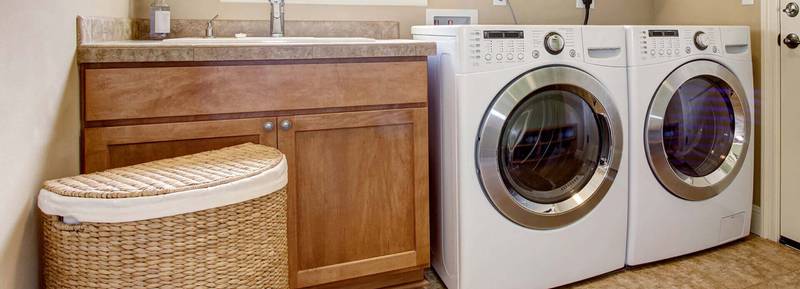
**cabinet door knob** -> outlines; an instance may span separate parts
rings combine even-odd
[[[283,120],[280,125],[283,130],[286,131],[290,130],[292,127],[292,122],[289,120]]]
[[[268,132],[270,132],[274,130],[275,126],[274,122],[270,121],[267,121],[263,126],[264,130]]]

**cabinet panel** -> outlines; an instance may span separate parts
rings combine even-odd
[[[296,154],[297,178],[304,180],[297,183],[298,199],[299,269],[304,270],[414,250],[414,210],[413,123],[405,124],[329,130],[317,130],[298,132],[295,137],[296,146],[303,151]]]
[[[188,67],[158,67],[91,69],[85,69],[85,121],[134,119],[274,111],[287,111],[381,105],[425,103],[427,99],[427,65],[425,61],[407,61],[409,62],[335,63],[277,65],[206,66]]]
[[[260,135],[247,135],[245,136],[239,136],[208,138],[202,138],[187,140],[166,141],[147,143],[121,144],[108,145],[109,154],[108,155],[110,168],[115,168],[122,167],[163,159],[193,154],[227,147],[245,143],[260,143]]]
[[[84,154],[82,172],[89,173],[119,167],[127,166],[161,159],[175,157],[217,149],[249,142],[275,146],[277,139],[276,131],[267,131],[263,127],[266,122],[275,122],[274,118],[257,119],[216,121],[166,124],[126,126],[98,128],[89,128],[84,130]]]
[[[290,163],[290,197],[296,201],[290,208],[290,242],[295,244],[292,254],[291,267],[297,287],[307,287],[428,264],[427,149],[427,125],[425,108],[288,117],[293,124],[293,129],[279,132],[279,148],[286,153]]]

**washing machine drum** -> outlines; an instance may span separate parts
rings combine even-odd
[[[568,67],[550,67],[531,71],[516,79],[498,95],[485,115],[478,138],[477,155],[478,173],[485,192],[494,206],[507,218],[523,226],[538,229],[553,229],[568,225],[588,214],[603,198],[610,188],[616,175],[621,158],[623,141],[621,120],[614,104],[604,86],[595,78],[583,71]]]
[[[687,63],[669,75],[659,88],[650,105],[646,126],[646,152],[651,169],[664,187],[677,197],[692,201],[700,201],[712,198],[720,194],[736,177],[744,162],[750,138],[750,114],[747,100],[741,83],[729,69],[715,62],[703,60]]]

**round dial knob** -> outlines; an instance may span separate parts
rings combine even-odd
[[[695,45],[698,49],[702,51],[707,49],[708,48],[710,44],[710,40],[707,34],[701,31],[696,33],[694,39]]]
[[[559,34],[555,32],[550,32],[545,38],[545,49],[551,54],[555,55],[559,54],[564,50],[565,46],[565,41],[563,37]]]

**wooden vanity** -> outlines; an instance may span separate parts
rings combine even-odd
[[[389,287],[416,288],[424,286],[423,271],[429,264],[427,59],[425,55],[407,56],[331,58],[323,59],[119,62],[84,62],[80,63],[82,107],[82,171],[87,173],[251,142],[274,146],[285,153],[289,163],[289,213],[290,280],[292,288],[380,288]]]

